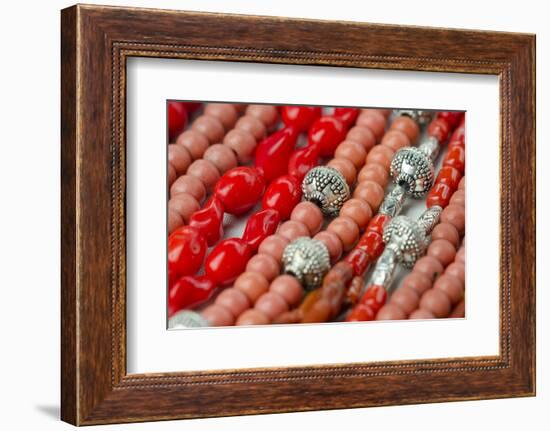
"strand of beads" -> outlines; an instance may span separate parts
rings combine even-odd
[[[209,104],[205,109],[205,114],[194,121],[190,130],[183,132],[178,138],[175,145],[169,145],[168,151],[169,165],[169,177],[172,165],[178,178],[171,184],[168,211],[168,228],[169,234],[185,223],[189,223],[192,214],[199,210],[201,203],[222,175],[239,164],[250,162],[257,143],[277,121],[278,113],[276,107],[265,105],[251,105],[247,107],[245,115],[238,120],[238,107],[230,104]],[[235,129],[229,130],[233,124]],[[230,131],[225,135],[225,129]]]
[[[451,145],[435,184],[430,191],[427,201],[428,208],[419,221],[415,222],[404,216],[394,217],[384,228],[384,240],[387,245],[379,259],[368,286],[360,301],[347,316],[347,321],[358,321],[373,320],[386,301],[387,292],[391,285],[394,270],[398,262],[411,268],[424,252],[426,245],[426,235],[430,233],[439,220],[443,210],[447,212],[441,221],[447,221],[450,213],[456,219],[456,208],[447,209],[451,195],[457,190],[462,175],[461,171],[449,165],[453,159],[450,155],[450,150],[463,144],[464,138],[464,125],[463,120],[460,125],[454,132],[450,141]],[[442,239],[437,239],[428,247],[429,253],[443,257],[445,250],[454,253],[454,247],[450,242],[446,242]],[[386,318],[393,316],[404,319],[405,313],[397,304],[389,304],[380,316]],[[444,141],[452,128],[444,126],[445,122],[441,121],[440,126],[432,128],[432,133],[438,137],[439,142]],[[449,193],[439,193],[443,185]],[[455,171],[450,172],[448,168]],[[391,244],[387,244],[391,240]]]
[[[420,132],[417,122],[410,118],[410,114],[420,119],[420,114],[407,112],[407,116],[401,116],[398,111],[396,117],[379,145],[373,148],[366,157],[366,166],[362,170],[359,176],[360,181],[354,193],[355,202],[348,205],[357,207],[366,203],[370,210],[361,227],[363,229],[368,222],[371,229],[379,223],[372,216],[377,210],[384,197],[384,188],[387,183],[391,161],[397,149],[410,146],[417,138]],[[329,272],[323,281],[322,287],[311,292],[298,308],[277,317],[276,323],[309,322],[319,322],[326,321],[337,315],[344,301],[346,289],[354,274],[354,262],[352,258],[351,263],[346,261],[337,263]],[[377,246],[372,240],[374,235],[368,235],[369,246]],[[351,285],[356,288],[357,280]],[[368,110],[364,115],[367,119]],[[358,244],[365,243],[364,239]],[[378,243],[381,244],[381,235]]]

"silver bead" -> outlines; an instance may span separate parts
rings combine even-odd
[[[204,318],[198,313],[193,311],[187,310],[183,310],[174,314],[168,321],[168,325],[169,329],[178,329],[189,328],[206,327],[210,326],[208,321]]]
[[[397,110],[393,110],[394,114],[398,116],[407,116],[413,119],[417,123],[421,126],[425,125],[430,121],[433,116],[433,112],[424,110],[402,110],[395,109]]]
[[[401,185],[396,185],[385,197],[382,203],[379,208],[379,213],[393,217],[399,214],[401,210],[406,197],[406,191]]]
[[[431,158],[422,151],[414,147],[406,147],[399,150],[393,157],[390,167],[390,172],[396,184],[401,186],[406,190],[408,194],[416,198],[422,197],[431,189],[434,179],[434,166]]]
[[[427,246],[427,240],[426,233],[422,225],[406,216],[396,216],[385,227],[383,233],[383,239],[386,244],[386,248],[389,248],[395,252],[397,260],[406,267],[412,267],[419,257],[423,255]]]
[[[350,197],[350,190],[343,175],[333,167],[320,166],[312,169],[307,173],[302,183],[303,198],[318,205],[324,214],[330,216],[337,216],[342,206]]]
[[[282,256],[283,270],[286,274],[291,274],[298,279],[306,291],[319,287],[325,274],[330,268],[330,259],[327,247],[320,241],[306,237],[299,237],[286,246]]]

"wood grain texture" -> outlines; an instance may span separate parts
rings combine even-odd
[[[279,18],[91,6],[76,6],[62,11],[62,413],[62,419],[75,425],[358,407],[533,395],[535,390],[535,186],[534,99],[535,39],[532,35]],[[133,56],[155,57],[391,69],[493,74],[500,76],[501,134],[501,303],[500,354],[496,357],[445,358],[430,360],[278,368],[126,375],[125,324],[125,152],[126,58]]]

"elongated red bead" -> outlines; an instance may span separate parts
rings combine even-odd
[[[427,197],[426,204],[428,208],[436,205],[444,208],[448,205],[454,191],[446,184],[442,183],[438,183],[431,189]]]
[[[311,145],[294,151],[289,160],[288,165],[288,174],[294,176],[301,182],[307,173],[307,172],[318,165],[320,151],[318,145]]]
[[[217,285],[222,286],[226,286],[234,282],[237,277],[245,270],[248,261],[252,255],[252,249],[245,240],[238,238],[230,238],[221,241],[216,245],[207,258],[205,264],[205,271],[207,276]]]
[[[267,237],[275,233],[281,219],[279,212],[274,209],[264,209],[251,216],[248,220],[243,233],[242,238],[251,248],[255,252],[257,251],[262,241]]]
[[[212,280],[205,276],[184,276],[175,281],[175,282],[170,288],[168,294],[168,313],[169,317],[179,310],[196,307],[210,298],[216,287]]]
[[[443,164],[445,166],[450,166],[458,170],[462,174],[464,174],[465,164],[465,153],[464,149],[457,145],[456,145],[449,149],[444,159]]]
[[[376,259],[382,254],[384,247],[383,236],[376,232],[368,230],[361,238],[356,248],[361,249],[368,253],[372,259]]]
[[[290,175],[286,175],[278,178],[270,184],[265,193],[262,202],[262,207],[265,209],[275,209],[280,215],[281,220],[287,220],[290,216],[293,209],[300,201],[302,195],[301,184],[299,180],[295,177]]]
[[[381,235],[383,234],[383,230],[386,223],[392,218],[388,215],[382,214],[377,214],[376,216],[371,219],[368,225],[366,230],[375,232]]]
[[[220,178],[215,187],[214,194],[221,202],[224,208],[225,212],[235,215],[240,215],[245,213],[257,204],[263,194],[265,187],[265,182],[263,177],[257,169],[250,167],[237,167],[228,171]]]
[[[445,119],[451,128],[455,128],[459,124],[462,119],[464,115],[464,113],[463,112],[455,111],[442,111],[437,114],[437,118]]]
[[[316,120],[310,128],[308,136],[308,141],[310,145],[314,144],[319,146],[321,157],[332,157],[337,147],[345,138],[346,128],[343,121],[333,116],[323,116]]]
[[[384,305],[386,301],[387,295],[386,289],[380,285],[373,284],[368,286],[365,292],[359,303],[370,306],[376,313]]]
[[[354,272],[355,276],[361,276],[367,271],[369,264],[373,261],[369,254],[365,251],[359,248],[354,248],[348,255],[345,259],[346,262],[352,265]]]
[[[320,107],[300,106],[283,106],[281,109],[281,115],[283,123],[287,126],[294,126],[299,132],[303,132],[307,131],[313,122],[322,115],[322,110]]]
[[[451,166],[443,166],[440,170],[434,184],[438,184],[440,183],[448,185],[452,190],[456,190],[460,181],[462,177],[461,173],[455,168]]]
[[[353,308],[346,318],[346,322],[365,321],[371,321],[375,319],[376,314],[371,307],[363,304],[359,304]]]
[[[184,129],[187,124],[188,116],[186,108],[184,103],[180,102],[168,102],[168,121],[169,137],[170,141],[174,141],[177,137]]]
[[[189,226],[196,228],[206,240],[209,247],[217,242],[223,235],[223,221],[224,209],[220,200],[214,195],[206,204],[204,208],[194,213],[189,222]]]
[[[439,117],[429,123],[427,130],[427,134],[436,138],[440,144],[446,141],[449,136],[450,130],[449,123],[443,119]]]
[[[274,133],[263,140],[259,143],[256,149],[255,161],[255,165],[263,174],[266,182],[268,183],[278,177],[287,173],[287,168],[289,160],[294,150],[298,134],[296,128],[292,127],[287,127]]]
[[[206,252],[207,244],[204,238],[197,229],[189,226],[183,226],[174,231],[168,238],[168,267],[169,285],[177,279],[185,275],[191,275],[197,272],[201,266]]]
[[[356,121],[359,114],[359,108],[335,108],[334,112],[334,116],[340,119],[344,124],[346,128],[350,128]]]

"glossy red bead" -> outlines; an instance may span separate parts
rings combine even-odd
[[[187,124],[188,116],[186,108],[184,103],[180,102],[168,102],[168,120],[169,140],[174,141],[177,137],[184,129]]]
[[[269,185],[264,195],[262,202],[262,207],[265,209],[275,209],[280,215],[281,220],[287,220],[290,216],[293,209],[300,201],[302,195],[301,182],[295,177],[290,175],[286,175],[278,178]]]
[[[363,304],[360,304],[355,307],[352,310],[346,318],[346,322],[365,321],[371,321],[375,319],[376,314],[371,307]]]
[[[168,294],[168,313],[169,317],[179,310],[193,308],[209,299],[214,291],[216,286],[207,276],[184,276],[175,281],[175,282],[170,288]]]
[[[247,263],[252,255],[252,249],[245,240],[238,238],[230,238],[221,241],[216,245],[208,256],[205,263],[205,271],[207,276],[217,285],[226,286],[234,282],[237,277],[245,270]]]
[[[361,249],[368,253],[371,258],[374,259],[378,258],[384,250],[383,236],[374,231],[367,231],[361,238],[356,248]]]
[[[323,116],[316,120],[310,128],[308,136],[308,141],[310,145],[314,144],[319,146],[321,157],[332,157],[338,145],[345,139],[346,129],[343,121],[333,116]]]
[[[267,184],[279,176],[286,174],[289,160],[294,150],[298,134],[296,128],[292,127],[287,127],[274,133],[263,140],[259,143],[256,149],[255,162],[255,166],[263,172]]]
[[[365,251],[359,248],[355,248],[349,253],[345,259],[345,262],[349,263],[353,268],[355,276],[362,276],[366,271],[372,260],[371,256]]]
[[[462,175],[458,170],[451,166],[443,166],[440,170],[435,181],[435,185],[436,184],[440,183],[448,185],[453,191],[457,189],[460,181],[462,177]]]
[[[459,146],[454,146],[449,149],[443,161],[443,166],[449,166],[454,168],[464,175],[465,165],[465,153],[464,149]]]
[[[345,127],[349,129],[353,125],[357,119],[360,110],[357,108],[335,108],[334,112],[334,116],[340,119],[344,123]]]
[[[317,166],[319,162],[319,145],[310,145],[308,146],[294,151],[289,160],[288,165],[288,174],[294,176],[300,181],[304,178],[308,171]]]
[[[440,144],[444,143],[447,139],[449,137],[450,129],[449,123],[445,119],[437,118],[429,123],[427,130],[428,135],[436,138]]]
[[[225,212],[235,215],[240,215],[245,213],[255,206],[260,199],[265,189],[265,182],[263,177],[257,169],[250,167],[236,167],[226,172],[218,181],[215,187],[214,194],[221,202],[224,208]]]
[[[456,140],[460,140],[464,141],[465,139],[465,117],[463,117],[463,118],[460,125],[456,128],[451,137],[452,141]]]
[[[366,230],[375,232],[381,235],[383,234],[383,230],[386,224],[391,218],[389,215],[381,214],[377,214],[376,216],[371,219],[368,225]]]
[[[206,204],[204,208],[194,213],[189,222],[189,226],[196,228],[207,241],[208,246],[211,246],[217,242],[223,235],[223,221],[224,209],[222,203],[217,197],[213,196]]]
[[[387,294],[386,290],[383,286],[374,284],[368,286],[360,301],[361,304],[366,305],[371,307],[375,313],[386,303]]]
[[[248,220],[243,233],[242,238],[251,248],[255,252],[257,251],[262,241],[267,237],[275,233],[281,219],[279,212],[274,209],[264,209],[252,215]]]
[[[430,208],[437,205],[444,208],[448,205],[454,191],[446,184],[442,183],[438,183],[431,189],[427,197],[426,202],[427,207]]]
[[[442,111],[437,114],[437,118],[439,118],[443,119],[448,123],[451,128],[454,128],[458,126],[464,115],[464,112],[454,111]]]
[[[281,115],[283,123],[287,126],[294,126],[299,132],[303,132],[307,131],[313,122],[322,115],[322,110],[320,107],[300,106],[281,106]]]
[[[169,283],[173,282],[178,278],[185,275],[191,275],[197,272],[201,266],[207,249],[207,242],[197,229],[189,226],[183,226],[172,232],[168,238],[168,267]]]

